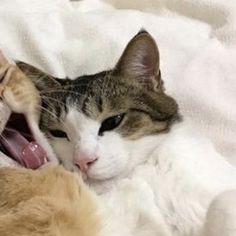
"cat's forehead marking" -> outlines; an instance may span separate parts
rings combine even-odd
[[[164,93],[159,93],[148,91],[144,89],[137,83],[131,79],[127,78],[109,75],[100,73],[100,76],[95,80],[89,81],[91,77],[87,78],[83,78],[83,80],[79,80],[77,89],[81,95],[80,103],[79,105],[82,112],[93,119],[102,121],[106,116],[110,116],[115,115],[119,113],[126,112],[131,109],[136,110],[142,111],[148,114],[155,120],[163,120],[167,119],[176,113],[178,109],[177,103],[172,98],[168,96]],[[84,86],[82,84],[87,84],[87,89],[80,89]]]
[[[96,74],[81,76],[72,81],[68,79],[64,82],[62,80],[61,85],[65,92],[62,97],[59,92],[56,98],[60,100],[60,103],[54,103],[57,107],[55,110],[61,119],[59,121],[65,121],[69,108],[74,107],[73,117],[69,114],[70,120],[74,127],[78,126],[77,130],[83,129],[82,124],[88,129],[95,126],[98,131],[100,125],[106,124],[107,120],[111,118],[111,120],[118,115],[122,115],[124,118],[118,127],[114,127],[114,132],[120,134],[124,137],[133,138],[138,138],[142,136],[160,132],[168,128],[171,123],[172,118],[178,113],[178,106],[175,100],[169,96],[165,94],[162,84],[159,65],[159,51],[154,39],[147,33],[143,33],[134,37],[129,43],[115,66],[112,70],[104,71]],[[65,110],[66,117],[61,116],[61,109]],[[66,105],[67,109],[63,109],[62,103]]]

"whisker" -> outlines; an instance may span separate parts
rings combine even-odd
[[[51,111],[47,109],[40,105],[38,105],[38,109],[39,108],[43,110],[53,117],[53,118],[58,119],[58,117]]]
[[[66,83],[68,84],[62,84],[57,80],[54,78],[54,82],[55,80],[58,84],[59,85],[62,87],[68,88],[71,87],[73,88],[78,87],[84,86],[86,85],[87,87],[90,86],[91,83],[90,82],[86,82],[78,81],[78,82],[74,80],[70,80],[71,83],[70,84]],[[53,77],[52,78],[53,80]]]
[[[40,91],[40,96],[41,94],[54,93],[60,93],[58,92],[62,93],[73,94],[81,96],[84,96],[84,94],[71,90],[67,90],[63,89],[65,90],[61,89],[54,89],[50,90],[46,90]]]
[[[44,102],[45,100],[46,99],[51,100],[56,102],[57,103],[58,103],[63,106],[65,105],[65,104],[57,99],[53,98],[53,97],[41,95],[43,96],[40,97],[44,98]],[[53,107],[54,106],[50,107],[53,108]],[[49,103],[48,104],[49,106]]]
[[[55,113],[54,113],[51,111],[40,105],[38,105],[39,108],[43,110],[49,115],[53,118],[60,121],[60,122],[63,126],[65,123],[61,118],[56,116]],[[52,107],[51,107],[52,109],[54,108]]]
[[[34,83],[36,85],[38,85],[41,81],[47,77],[46,73],[45,75],[38,77],[35,78]]]
[[[50,97],[46,97],[47,100],[51,100],[54,101],[64,107],[66,105],[64,103],[59,101],[56,99],[54,99]],[[53,110],[55,110],[55,106],[53,105],[52,104],[50,101],[45,101],[45,98],[44,101],[48,107],[52,109]],[[45,107],[44,109],[46,109]]]

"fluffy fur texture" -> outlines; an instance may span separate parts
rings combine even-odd
[[[131,40],[115,68],[109,71],[90,76],[81,77],[73,81],[66,80],[58,85],[58,79],[55,86],[44,90],[45,94],[44,105],[53,115],[43,113],[41,123],[42,128],[48,136],[61,161],[67,169],[76,171],[83,170],[86,181],[100,193],[103,200],[113,209],[112,213],[124,221],[124,225],[136,235],[168,235],[183,236],[188,235],[195,236],[213,233],[208,227],[213,228],[216,221],[212,213],[220,201],[216,200],[209,212],[205,230],[204,225],[208,208],[214,198],[225,191],[236,188],[236,170],[217,153],[210,142],[195,130],[188,129],[188,126],[179,124],[171,128],[174,119],[178,113],[176,101],[164,93],[159,67],[159,53],[155,42],[147,32],[141,32]],[[227,223],[222,220],[222,226],[225,235],[234,235],[236,229],[224,227]],[[88,160],[86,169],[82,168],[81,161]],[[228,208],[226,201],[224,201],[226,213]],[[172,132],[166,132],[170,128]]]
[[[100,223],[95,197],[91,191],[86,187],[81,179],[77,175],[66,171],[61,167],[55,167],[38,171],[9,169],[5,168],[0,168],[0,184],[1,188],[0,195],[0,235],[5,236],[92,236],[96,236],[100,235],[101,229],[101,221]]]

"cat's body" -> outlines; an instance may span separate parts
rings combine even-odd
[[[148,158],[147,163],[137,166],[134,171],[130,174],[130,178],[135,180],[135,184],[143,183],[147,184],[145,189],[153,194],[153,206],[155,206],[157,216],[162,215],[166,227],[168,228],[170,235],[181,236],[192,235],[203,235],[204,229],[203,225],[209,205],[214,198],[219,194],[232,189],[236,189],[236,173],[235,168],[225,161],[214,149],[209,141],[203,138],[195,130],[187,129],[183,123],[183,127],[175,127],[162,143],[156,147],[155,151]],[[149,208],[145,208],[145,214],[149,215]],[[153,138],[152,142],[158,141]],[[224,225],[224,221],[222,221],[222,226]]]
[[[67,80],[45,88],[40,88],[45,94],[44,104],[57,118],[43,112],[41,120],[41,128],[48,136],[54,149],[63,165],[69,170],[83,172],[85,181],[90,185],[100,194],[102,199],[113,209],[118,205],[118,209],[113,211],[135,235],[164,235],[187,236],[210,235],[209,227],[214,228],[215,218],[207,218],[207,222],[212,222],[204,227],[208,207],[215,197],[228,190],[236,189],[236,169],[224,160],[214,149],[210,141],[202,137],[196,131],[185,128],[185,123],[172,127],[172,122],[178,118],[178,108],[175,100],[165,94],[159,70],[159,55],[157,47],[150,35],[145,32],[141,32],[131,40],[115,68],[112,70],[94,75],[81,77],[73,81]],[[224,235],[236,235],[234,224],[226,230],[227,221],[223,220],[221,229],[225,228]],[[36,69],[32,67],[32,70],[28,69],[29,76]],[[207,216],[212,216],[210,211]],[[217,204],[213,206],[213,212]],[[225,209],[229,209],[226,203]]]
[[[97,201],[95,196],[77,175],[71,173],[66,171],[61,167],[55,167],[37,171],[27,170],[23,169],[3,168],[0,169],[0,184],[1,188],[0,195],[0,235],[5,236],[99,236],[101,232],[101,217],[96,203]]]

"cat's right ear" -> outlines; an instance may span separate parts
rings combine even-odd
[[[35,85],[39,91],[46,90],[44,91],[49,90],[52,88],[56,88],[61,86],[61,85],[57,79],[40,70],[33,66],[21,61],[15,61],[16,65],[20,68],[25,75],[30,78]]]

